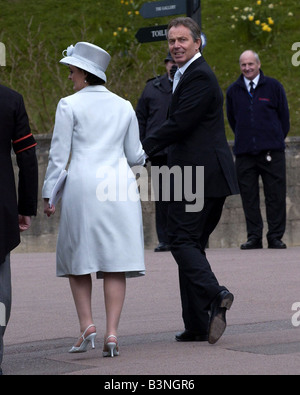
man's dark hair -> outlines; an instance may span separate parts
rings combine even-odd
[[[169,31],[172,27],[176,27],[182,25],[190,29],[194,42],[195,42],[199,39],[201,39],[201,31],[199,26],[196,21],[189,17],[181,17],[171,20],[170,22],[167,29],[167,37],[169,32]]]

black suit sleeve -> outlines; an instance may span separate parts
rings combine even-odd
[[[183,139],[187,138],[189,134],[193,132],[197,126],[205,117],[207,110],[211,104],[213,90],[211,88],[212,83],[209,73],[197,71],[184,74],[173,96],[170,108],[169,118],[162,126],[162,127],[154,132],[142,142],[145,152],[150,156],[164,148]]]
[[[148,115],[149,117],[148,111],[147,100],[145,96],[145,89],[138,101],[138,103],[136,109],[136,114],[138,121],[139,125],[140,139],[141,141],[145,138],[146,134],[146,130]]]
[[[19,170],[18,185],[18,214],[31,216],[32,215],[36,215],[37,211],[38,181],[38,167],[35,149],[37,144],[30,130],[29,122],[22,96],[19,96],[19,100],[18,107],[15,111],[15,125],[12,144],[16,157]]]

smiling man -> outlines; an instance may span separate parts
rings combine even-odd
[[[174,199],[169,202],[168,221],[168,233],[171,252],[178,265],[183,319],[186,330],[176,335],[176,341],[208,341],[213,344],[221,337],[226,327],[225,313],[231,306],[234,297],[225,287],[220,286],[205,255],[205,249],[210,235],[219,222],[226,197],[239,192],[235,175],[233,160],[225,135],[223,112],[223,96],[216,77],[200,52],[201,44],[201,33],[198,25],[192,18],[176,18],[168,25],[168,35],[169,51],[180,69],[176,72],[179,81],[173,92],[169,113],[169,119],[142,142],[145,150],[149,157],[168,146],[168,167],[179,166],[182,170],[183,183],[174,184],[175,192],[189,183],[195,192],[200,181],[197,177],[197,167],[204,167],[204,206],[201,211],[193,212],[186,209],[187,201]],[[184,170],[187,166],[192,169],[192,179],[186,179]]]
[[[246,50],[248,51],[243,52],[240,57],[240,68],[242,73],[249,83],[257,78],[260,72],[261,63],[257,54],[250,50]]]
[[[268,248],[279,249],[286,249],[286,244],[281,240],[285,232],[286,220],[286,175],[285,152],[285,138],[288,133],[290,125],[288,104],[283,86],[276,79],[265,76],[261,69],[261,64],[258,54],[251,50],[246,50],[241,55],[239,61],[241,74],[237,80],[228,88],[226,100],[228,121],[235,135],[234,150],[236,157],[236,168],[247,228],[247,241],[240,245],[242,250],[262,248],[263,222],[260,207],[259,184],[259,176],[262,179],[264,190],[268,228],[267,236]]]

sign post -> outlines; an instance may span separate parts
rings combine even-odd
[[[187,9],[186,13],[188,17],[190,17],[197,22],[201,29],[201,0],[186,0],[186,9]]]
[[[147,2],[142,5],[139,12],[143,18],[152,18],[169,16],[174,15],[178,15],[185,14],[193,19],[198,23],[201,29],[201,0],[165,0],[163,1],[159,1]],[[163,41],[167,39],[166,33],[168,25],[161,25],[157,26],[146,27],[139,29],[135,36],[140,43],[154,42],[159,41]]]

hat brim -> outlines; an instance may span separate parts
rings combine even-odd
[[[107,81],[105,73],[92,65],[81,60],[71,56],[67,56],[67,57],[62,58],[59,62],[65,65],[71,65],[77,67],[86,71],[100,78],[105,82]]]

